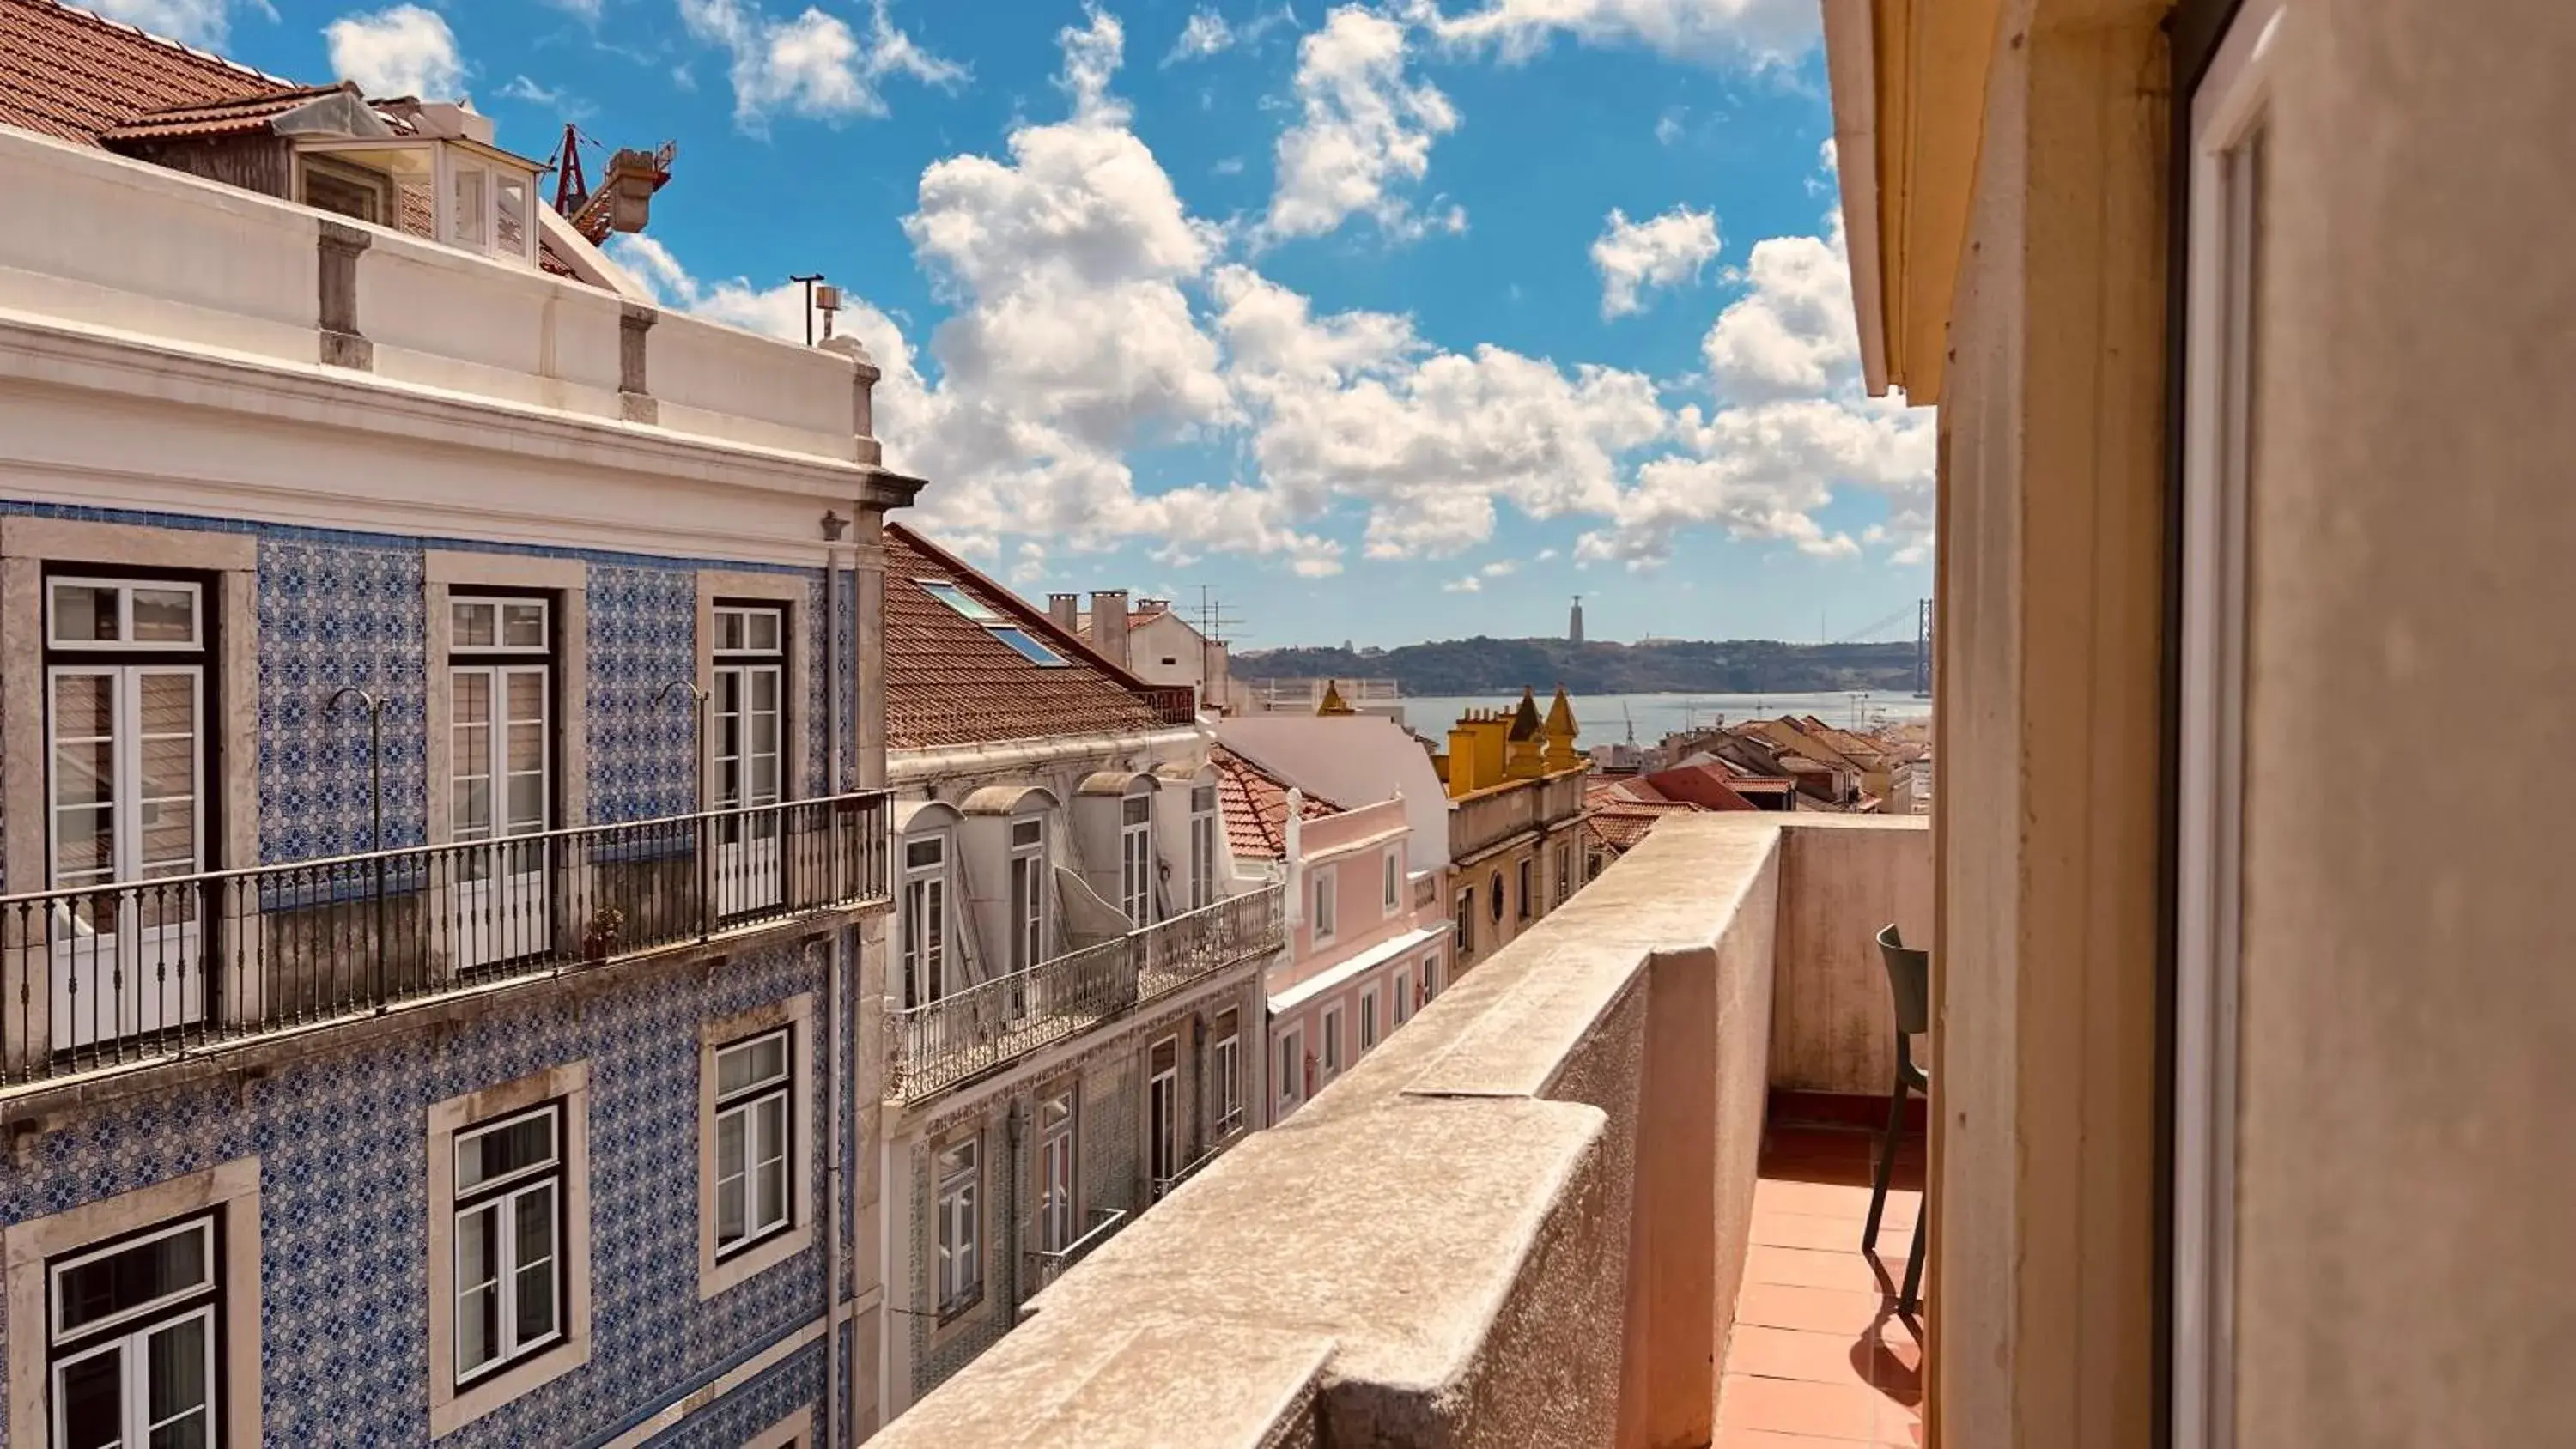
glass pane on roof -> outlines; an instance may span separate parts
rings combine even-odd
[[[999,640],[1042,667],[1066,667],[1068,661],[1039,640],[1019,628],[994,628],[989,631]]]
[[[933,581],[919,581],[922,589],[966,619],[989,626],[1008,624],[1006,617],[971,597],[952,583]]]

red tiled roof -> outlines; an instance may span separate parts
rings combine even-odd
[[[898,524],[886,528],[885,641],[888,746],[903,749],[1155,729],[1167,723],[1155,691],[1123,674],[999,584]],[[923,580],[952,583],[974,601],[1010,617],[1019,628],[1069,661],[1064,667],[1042,667],[995,637],[990,629],[960,615],[919,587]]]
[[[1643,801],[1612,798],[1596,805],[1585,818],[1586,833],[1591,840],[1615,852],[1624,852],[1643,840],[1656,822],[1668,815],[1707,812],[1700,805],[1677,801]]]
[[[0,122],[75,143],[96,145],[102,132],[148,113],[234,102],[296,89],[286,82],[53,0],[0,0]]]
[[[183,105],[144,112],[100,132],[100,141],[129,141],[218,136],[265,130],[276,117],[319,98],[339,93],[358,94],[355,84],[346,82],[325,87],[287,87],[210,103]]]
[[[1210,762],[1218,772],[1219,800],[1233,855],[1241,858],[1284,859],[1288,784],[1249,759],[1219,744],[1211,750]],[[1306,795],[1300,818],[1313,819],[1340,813],[1342,807],[1319,796]]]
[[[1689,803],[1708,810],[1727,811],[1745,811],[1759,808],[1737,791],[1724,773],[1704,764],[1673,768],[1647,777],[1647,782],[1669,799]]]

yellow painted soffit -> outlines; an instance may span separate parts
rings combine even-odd
[[[1856,178],[1845,161],[1845,205],[1866,356],[1876,350],[1883,372],[1869,368],[1872,392],[1898,386],[1917,405],[1939,401],[1951,306],[1975,187],[1986,92],[2001,0],[1828,0],[1827,31],[1840,155],[1862,151],[1869,176]],[[1862,215],[1863,189],[1869,192],[1865,223],[1853,219]],[[1863,56],[1871,84],[1859,84]]]

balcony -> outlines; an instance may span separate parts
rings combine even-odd
[[[918,1101],[1226,969],[1272,955],[1285,943],[1281,887],[1274,885],[1232,897],[1127,934],[966,988],[930,1003],[890,1014],[888,1030],[892,1053],[887,1091],[890,1100]]]
[[[404,1004],[508,982],[566,973],[758,931],[819,913],[887,901],[888,796],[861,792],[753,808],[0,897],[0,1088],[24,1087],[143,1066],[285,1032],[386,1013]]]
[[[1489,959],[1307,1104],[1289,1129],[1254,1134],[1054,1283],[1023,1324],[886,1429],[891,1449],[1038,1441],[1246,1446],[1286,1442],[1488,1445],[1762,1443],[1776,1429],[1829,1422],[1909,1444],[1922,1353],[1884,1304],[1914,1215],[1914,1192],[1893,1196],[1878,1258],[1862,1255],[1851,1201],[1866,1128],[1780,1126],[1789,1114],[1832,1122],[1883,1111],[1894,1043],[1874,932],[1891,919],[1928,938],[1933,876],[1927,823],[1910,818],[1678,816],[1582,892]],[[1811,1278],[1833,1302],[1805,1302]]]

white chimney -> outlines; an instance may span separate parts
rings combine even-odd
[[[1095,651],[1122,670],[1129,668],[1128,608],[1126,590],[1101,590],[1092,592],[1092,626],[1090,644]]]

